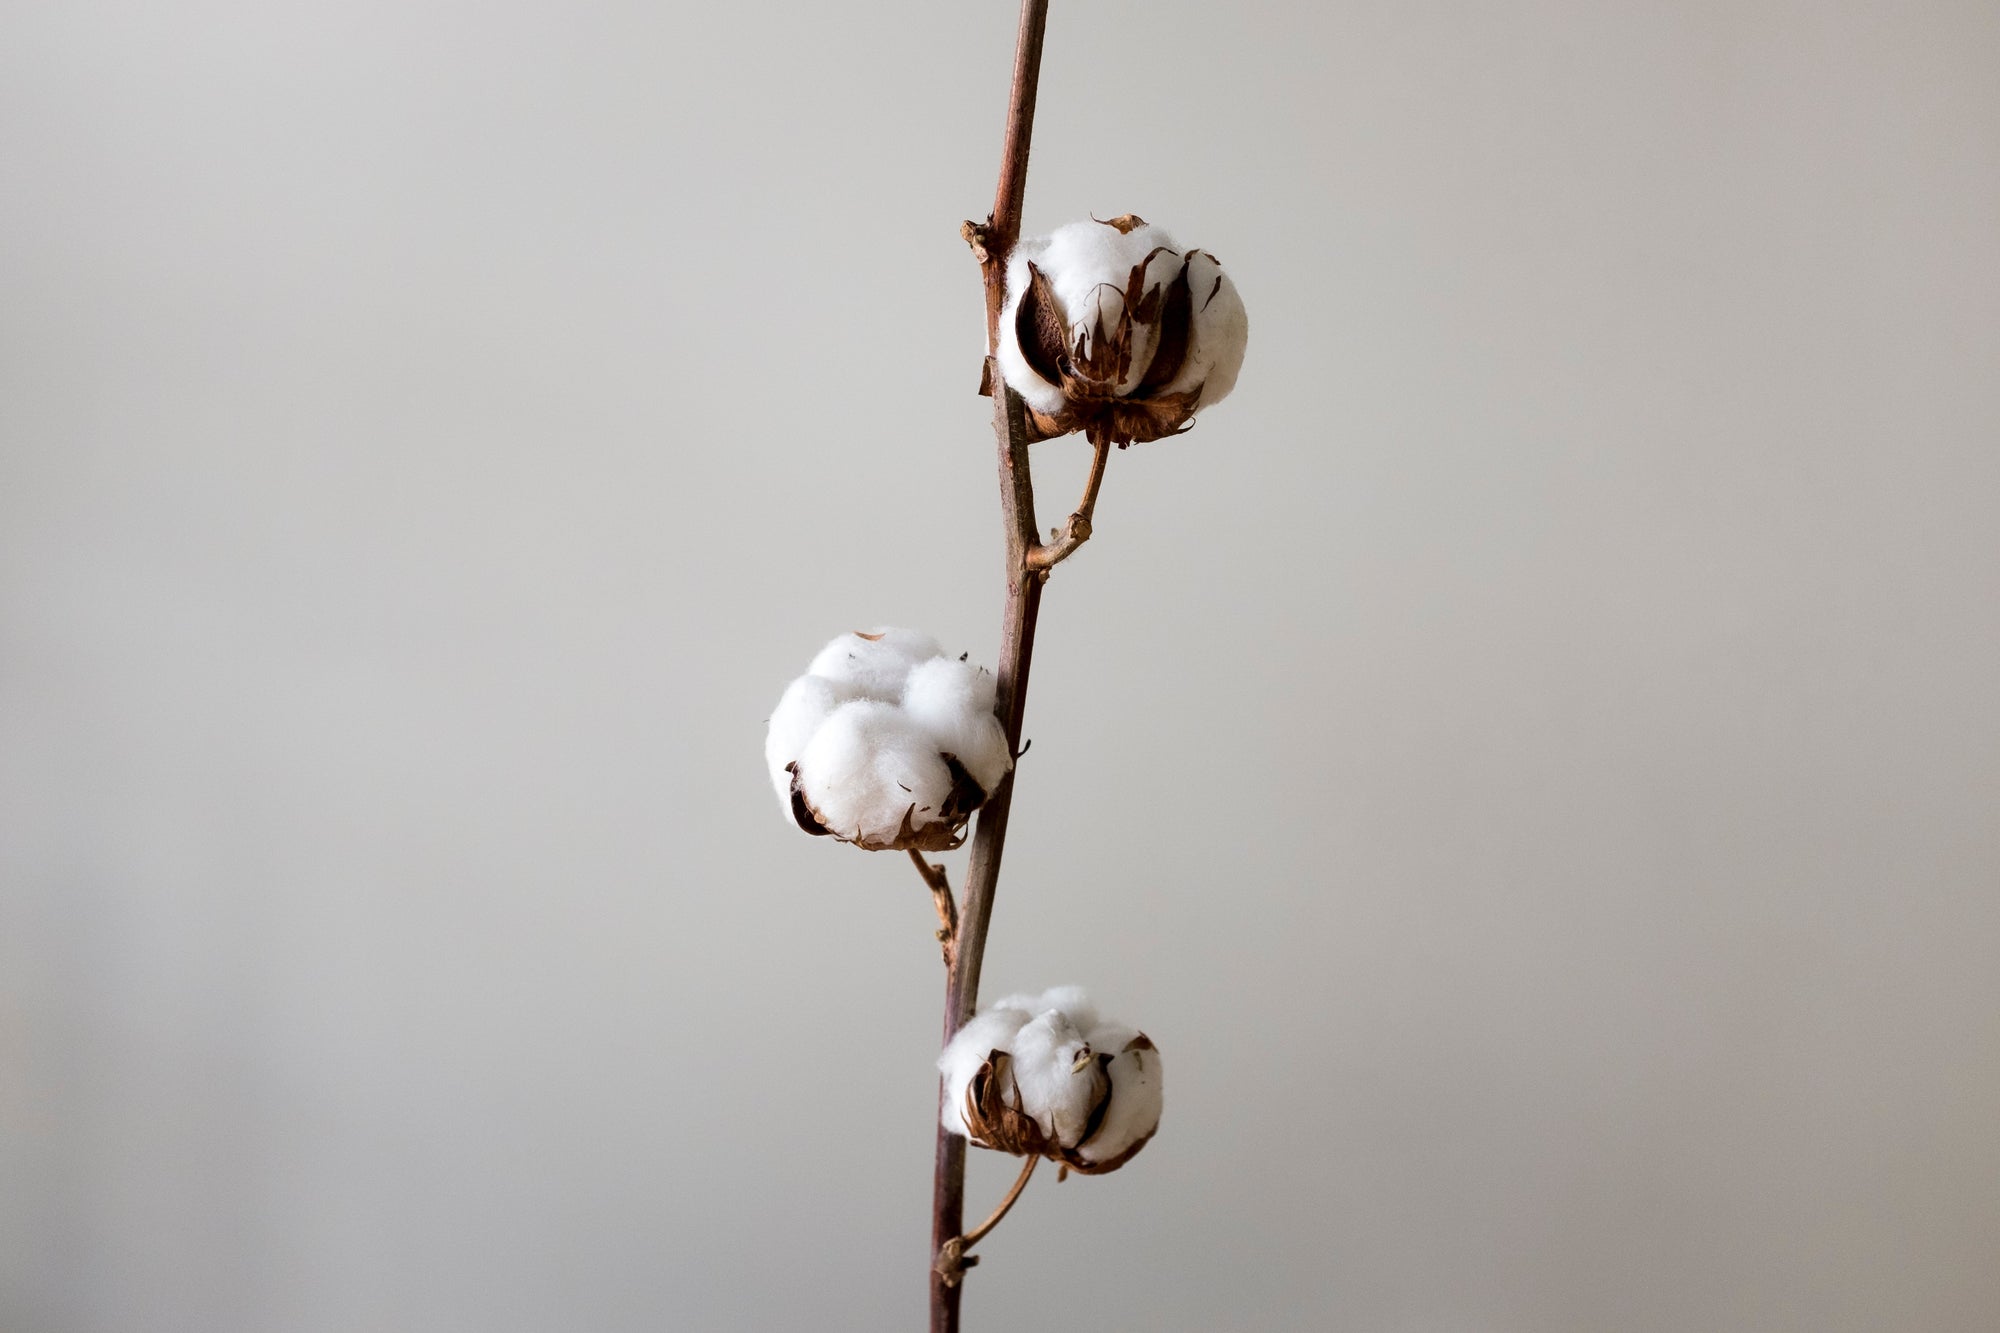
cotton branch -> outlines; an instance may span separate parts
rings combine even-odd
[[[989,359],[986,375],[993,396],[1004,536],[1006,585],[995,702],[1011,752],[1019,754],[1027,682],[1043,580],[1027,563],[1039,537],[1027,454],[1029,434],[1023,406]],[[985,292],[990,353],[997,347],[998,321],[1005,298],[1006,265],[1019,234],[1048,0],[1023,0],[999,178],[993,211],[977,238]],[[975,1008],[984,949],[1011,804],[1014,774],[1010,772],[979,813],[948,978],[942,1040],[947,1043]],[[962,1287],[935,1268],[949,1245],[962,1235],[966,1140],[938,1126],[934,1180],[930,1326],[933,1333],[958,1333]]]

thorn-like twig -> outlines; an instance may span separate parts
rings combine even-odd
[[[954,965],[957,943],[958,917],[956,904],[949,884],[945,865],[928,862],[920,851],[910,848],[909,855],[932,892],[939,921],[936,937],[940,943],[944,964],[948,970]]]
[[[1029,1155],[1021,1172],[995,1211],[983,1222],[968,1233],[948,1239],[940,1248],[934,1270],[945,1286],[956,1287],[962,1279],[963,1271],[978,1263],[978,1256],[967,1255],[971,1247],[992,1231],[1011,1209],[1024,1190],[1040,1159],[1038,1155]]]

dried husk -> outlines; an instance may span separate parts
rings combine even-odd
[[[1157,1132],[1157,1127],[1117,1156],[1094,1162],[1081,1158],[1080,1149],[1099,1133],[1114,1095],[1108,1073],[1113,1053],[1101,1052],[1096,1055],[1097,1068],[1092,1073],[1101,1089],[1076,1145],[1067,1147],[1043,1132],[1034,1118],[1018,1108],[1020,1093],[1012,1072],[1009,1053],[995,1049],[968,1083],[962,1113],[972,1143],[1016,1156],[1041,1156],[1062,1164],[1067,1170],[1090,1175],[1110,1173],[1130,1161]],[[1126,1044],[1125,1051],[1156,1049],[1142,1032]],[[1011,1102],[1003,1089],[1012,1087]]]
[[[1045,273],[1029,261],[1029,285],[1016,310],[1014,333],[1026,364],[1045,380],[1059,387],[1066,401],[1062,410],[1053,414],[1028,409],[1032,439],[1043,439],[1081,430],[1093,444],[1147,442],[1186,430],[1204,386],[1171,394],[1164,389],[1179,376],[1191,349],[1194,304],[1186,262],[1202,251],[1186,251],[1176,278],[1161,286],[1147,286],[1147,269],[1156,255],[1172,252],[1158,246],[1129,271],[1117,320],[1107,325],[1100,305],[1095,319],[1074,332]],[[1119,390],[1131,372],[1135,341],[1141,330],[1153,330],[1152,355],[1139,382],[1126,393]],[[1128,234],[1144,221],[1129,213],[1102,223]]]

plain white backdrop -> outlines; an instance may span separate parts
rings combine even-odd
[[[760,771],[763,717],[819,643],[854,625],[916,624],[990,662],[997,647],[1000,537],[980,357],[978,275],[955,230],[990,204],[1015,14],[1012,4],[30,3],[7,7],[0,108],[0,1327],[25,1333],[900,1329],[922,1320],[940,978],[927,894],[909,866],[791,832]],[[1993,1329],[2000,1305],[2000,12],[1988,3],[1055,3],[1027,224],[1136,211],[1228,261],[1253,318],[1240,388],[1189,435],[1115,456],[1092,543],[1050,585],[987,991],[1081,982],[1159,1041],[1169,1074],[1161,1136],[1116,1176],[1036,1182],[969,1279],[967,1328],[1531,1333]],[[1067,512],[1085,449],[1037,445],[1048,521]],[[1010,1174],[977,1162],[975,1210]]]

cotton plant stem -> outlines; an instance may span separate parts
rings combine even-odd
[[[1011,754],[1018,755],[1043,575],[1029,567],[1029,556],[1038,544],[1025,410],[1018,396],[1004,384],[994,361],[1008,258],[1019,237],[1048,0],[1023,0],[994,209],[974,244],[981,261],[989,339],[986,381],[992,391],[1004,538],[1006,581],[995,701]],[[1016,774],[1011,769],[979,813],[947,974],[943,1040],[947,1044],[974,1009]],[[937,1130],[934,1182],[930,1333],[958,1333],[962,1285],[938,1272],[937,1261],[962,1233],[966,1139]]]
[[[1011,752],[1018,755],[1036,621],[1045,578],[1026,563],[1037,529],[1028,464],[1028,435],[1022,402],[996,378],[995,410],[1003,510],[1007,535],[1007,580],[995,700]],[[975,1009],[983,955],[1017,772],[1010,772],[980,811],[974,834],[952,964],[948,970],[943,1040],[946,1044]],[[936,1271],[935,1261],[962,1232],[966,1139],[938,1128],[934,1179],[931,1310],[931,1333],[958,1333],[961,1287]]]
[[[990,352],[997,349],[996,331],[1005,295],[1005,272],[1008,258],[1019,236],[1047,11],[1047,0],[1022,0],[1000,171],[993,211],[981,235]],[[997,386],[1000,382],[996,374],[990,382]]]

